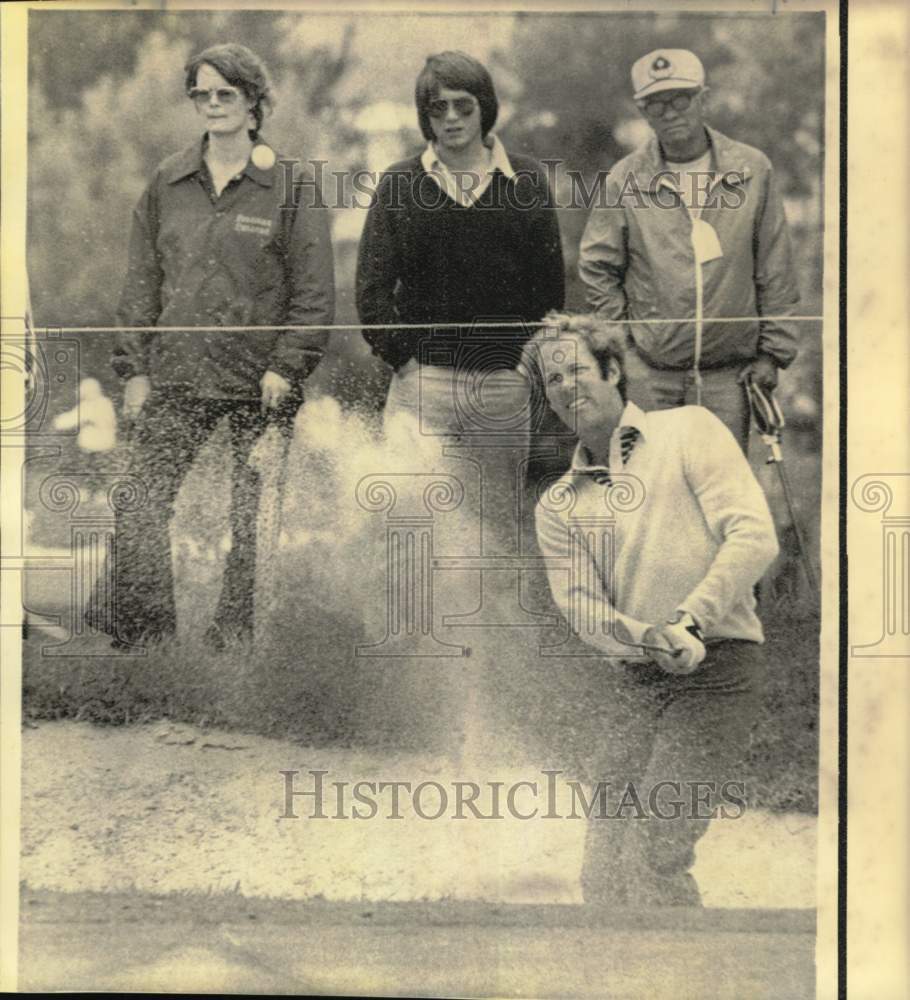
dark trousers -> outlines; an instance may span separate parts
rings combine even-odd
[[[588,822],[581,882],[586,901],[636,906],[699,903],[699,893],[689,870],[693,864],[695,844],[708,828],[711,811],[729,801],[728,816],[738,811],[731,798],[742,795],[742,790],[731,784],[726,800],[722,792],[724,782],[743,782],[741,762],[747,748],[751,726],[757,712],[762,664],[762,647],[755,643],[730,640],[709,645],[704,663],[691,675],[670,675],[653,664],[617,666],[601,716],[605,727],[603,748],[596,765],[595,780],[608,783],[607,809],[595,810]],[[618,807],[626,794],[625,808]],[[626,796],[630,784],[635,791]]]
[[[256,531],[260,486],[258,473],[248,465],[249,451],[266,426],[258,400],[242,401],[198,398],[171,390],[153,390],[142,410],[133,431],[129,472],[141,485],[134,503],[122,504],[117,516],[110,621],[102,627],[124,642],[154,641],[173,634],[176,628],[171,545],[169,528],[179,487],[203,444],[225,416],[229,422],[233,470],[230,518],[231,541],[214,623],[226,634],[237,637],[252,632],[256,552]],[[98,606],[96,589],[94,607]]]

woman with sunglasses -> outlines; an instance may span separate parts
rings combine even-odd
[[[327,326],[334,313],[333,261],[327,221],[312,180],[288,187],[286,164],[259,133],[274,98],[263,62],[245,46],[231,43],[212,46],[190,59],[185,68],[185,86],[203,132],[199,139],[161,163],[134,210],[127,275],[117,316],[121,330],[112,364],[124,380],[124,416],[133,423],[131,470],[148,492],[145,502],[119,516],[112,617],[106,626],[120,643],[159,641],[175,631],[175,615],[168,526],[176,493],[197,452],[225,416],[229,421],[233,463],[231,520],[232,540],[219,603],[206,639],[215,649],[251,634],[259,476],[247,463],[250,451],[269,420],[279,419],[286,429],[302,398],[302,383],[321,359],[328,332],[259,330],[251,328]],[[129,328],[170,327],[169,331],[136,333]],[[243,331],[220,332],[217,327],[251,327]]]

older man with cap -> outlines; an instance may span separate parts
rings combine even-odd
[[[603,202],[593,209],[582,238],[579,267],[591,307],[606,320],[629,320],[628,396],[644,409],[663,409],[694,403],[707,407],[729,427],[745,452],[748,440],[749,408],[744,386],[749,377],[766,390],[776,387],[779,369],[787,367],[796,356],[796,326],[782,318],[795,313],[798,296],[784,211],[772,165],[761,151],[723,135],[705,124],[706,98],[705,71],[697,55],[685,50],[661,49],[637,59],[631,70],[634,99],[655,133],[645,144],[614,165],[607,179]]]

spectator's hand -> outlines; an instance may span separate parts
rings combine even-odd
[[[691,673],[703,662],[705,655],[705,646],[686,626],[684,621],[673,624],[665,624],[649,627],[642,639],[647,646],[666,648],[666,653],[659,652],[655,649],[649,651],[650,658],[667,673],[684,675]]]
[[[763,391],[770,392],[777,388],[778,378],[778,366],[772,358],[766,355],[759,355],[756,359],[743,368],[738,377],[739,383],[745,383],[750,374],[752,379]]]
[[[261,403],[263,411],[278,407],[291,391],[292,387],[290,382],[281,375],[273,371],[269,370],[264,373],[260,381],[262,392]]]
[[[124,418],[128,421],[132,421],[137,418],[151,391],[151,383],[149,377],[144,375],[138,375],[130,378],[125,384],[122,410]]]

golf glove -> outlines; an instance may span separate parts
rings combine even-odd
[[[666,653],[655,650],[650,651],[651,658],[666,672],[676,674],[690,674],[704,661],[706,651],[701,632],[693,617],[688,612],[682,612],[672,620],[661,625],[650,627],[645,634],[644,642],[651,646],[666,647]]]

